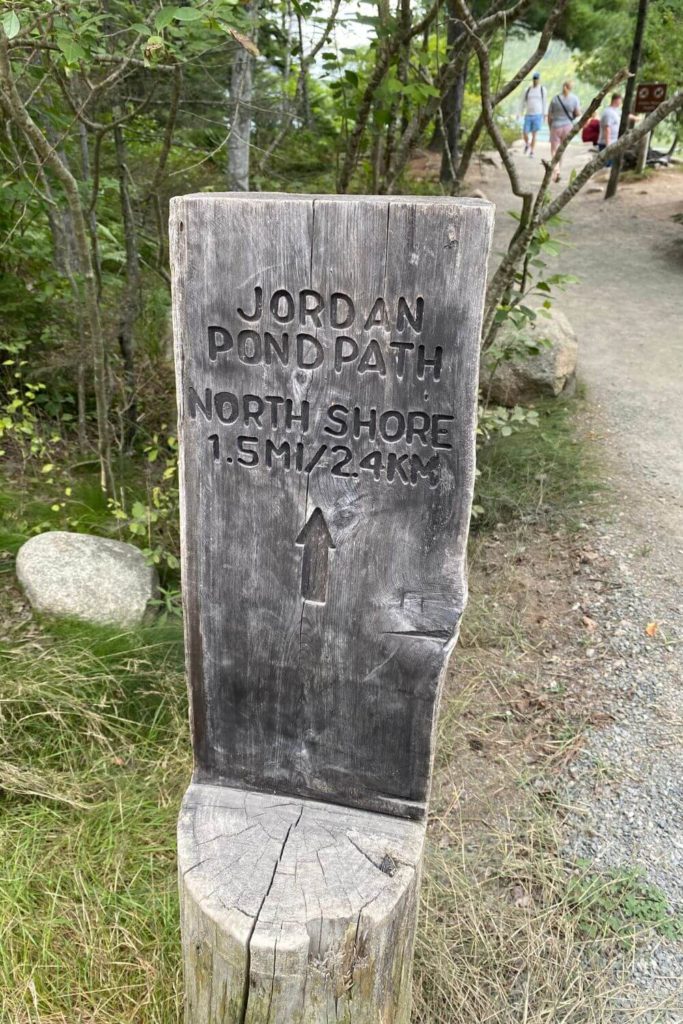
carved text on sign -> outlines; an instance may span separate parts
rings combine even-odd
[[[394,481],[414,486],[423,481],[436,488],[440,478],[439,451],[452,449],[449,427],[454,415],[425,409],[384,409],[336,402],[316,411],[308,400],[277,394],[242,393],[187,383],[187,406],[190,418],[239,429],[241,433],[213,432],[207,436],[215,463],[250,469],[279,467],[308,475],[317,466],[338,477]],[[410,301],[401,295],[393,309],[380,295],[367,310],[358,310],[352,297],[338,290],[326,298],[311,288],[294,293],[280,288],[267,297],[258,285],[248,303],[235,307],[236,326],[207,325],[206,341],[209,364],[216,366],[216,377],[229,379],[230,359],[249,367],[280,365],[307,371],[327,370],[339,374],[350,368],[362,374],[394,375],[399,382],[410,372],[420,381],[439,383],[443,367],[443,347],[436,345],[429,351],[419,340],[425,317],[424,299],[419,296]],[[367,338],[348,334],[326,335],[326,331],[354,330],[381,335]],[[424,403],[430,402],[429,390],[424,391]],[[239,320],[256,326],[241,328]],[[261,329],[263,320],[273,329]]]

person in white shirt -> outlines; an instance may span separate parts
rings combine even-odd
[[[524,116],[523,127],[524,153],[533,159],[537,134],[541,128],[547,109],[547,97],[545,87],[540,84],[540,74],[537,70],[532,77],[532,84],[528,86],[523,96],[522,112]]]
[[[609,145],[618,139],[621,120],[621,113],[620,109],[623,101],[620,94],[616,93],[612,95],[610,105],[603,110],[600,121],[600,132],[598,140],[598,150],[602,151]],[[605,166],[610,167],[612,161],[608,161]]]

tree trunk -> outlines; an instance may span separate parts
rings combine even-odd
[[[397,134],[405,131],[409,120],[409,101],[405,95],[400,99],[392,104],[385,135],[385,139],[381,170],[382,191],[386,191],[386,182],[392,167]],[[409,36],[411,25],[411,15],[410,0],[400,0],[400,14],[399,29],[405,40],[399,51],[397,71],[399,81],[405,86],[408,84],[410,66],[411,44]]]
[[[128,186],[125,141],[122,128],[119,124],[114,130],[114,136],[120,199],[126,252],[126,279],[119,320],[118,338],[123,364],[124,388],[124,448],[128,449],[132,445],[137,429],[137,414],[135,368],[135,342],[134,331],[139,309],[140,281],[137,236],[134,213]]]
[[[251,106],[253,86],[253,68],[254,58],[245,48],[239,47],[235,55],[232,70],[230,92],[230,134],[227,145],[228,157],[228,190],[233,191],[250,191],[250,145],[252,114]],[[253,6],[248,4],[248,14],[253,15]]]
[[[94,202],[92,199],[87,211],[87,220],[98,292],[98,298],[100,298],[102,289],[101,274],[101,267],[97,229],[97,216]],[[91,173],[88,134],[88,128],[80,121],[78,125],[81,160],[81,178],[84,183],[91,183]],[[96,145],[97,158],[99,161],[99,151]]]
[[[465,64],[447,90],[441,104],[441,117],[443,125],[442,136],[442,159],[440,177],[441,183],[449,183],[453,181],[452,167],[457,169],[461,119],[467,75],[467,64]],[[465,30],[462,21],[458,20],[452,0],[449,0],[447,19],[447,56],[449,61],[453,59]]]
[[[639,68],[648,6],[648,0],[639,0],[639,4],[633,43],[629,67],[630,76],[626,84],[619,131],[620,137],[629,129],[629,120],[635,91],[636,77]],[[605,194],[605,199],[611,198],[616,194],[622,159],[621,153],[612,162],[610,175]]]
[[[301,114],[303,122],[306,128],[311,128],[311,118],[310,101],[308,83],[308,64],[304,57],[304,45],[302,16],[297,13],[299,44],[300,74],[298,83],[301,106]]]

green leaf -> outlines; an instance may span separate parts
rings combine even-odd
[[[59,33],[57,36],[57,45],[69,64],[73,64],[86,58],[86,53],[82,46],[71,36],[65,33]]]
[[[138,501],[135,501],[132,507],[131,513],[134,519],[145,519],[147,516],[147,511],[145,505]]]
[[[156,15],[154,19],[154,24],[157,29],[161,30],[170,24],[177,15],[180,9],[175,7],[168,7],[166,8],[162,8]]]
[[[2,25],[7,38],[11,40],[13,38],[20,32],[20,22],[18,17],[14,11],[9,11],[2,16]]]
[[[103,223],[98,223],[97,227],[99,235],[113,243],[117,245],[119,244],[118,240],[111,230]]]
[[[192,8],[183,7],[181,8],[174,8],[174,13],[173,17],[177,20],[185,22],[188,22],[200,20],[203,16],[202,12]]]
[[[142,34],[147,35],[150,31],[149,27],[145,24],[141,22],[136,22],[129,26],[130,30],[135,32],[138,34]]]

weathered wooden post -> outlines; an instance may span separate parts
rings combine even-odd
[[[171,216],[175,337],[180,429],[184,607],[195,770],[179,819],[179,863],[188,1024],[312,1024],[329,1020],[404,1024],[409,1019],[411,962],[437,707],[444,673],[466,598],[465,549],[473,486],[479,332],[493,207],[467,199],[204,194],[173,199]]]

